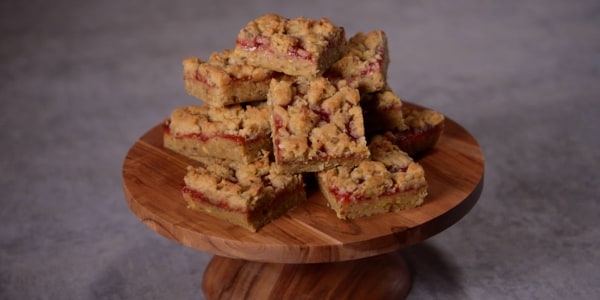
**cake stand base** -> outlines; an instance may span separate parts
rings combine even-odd
[[[202,285],[206,299],[353,299],[404,299],[408,294],[411,284],[411,275],[406,263],[399,251],[357,260],[328,263],[296,264],[265,263],[215,256],[210,262],[205,271]]]

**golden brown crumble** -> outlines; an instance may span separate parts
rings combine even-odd
[[[221,201],[226,200],[229,207],[233,209],[249,209],[254,205],[254,201],[259,201],[261,196],[275,197],[278,192],[291,186],[303,186],[301,175],[286,175],[275,172],[266,156],[261,159],[252,163],[225,162],[221,164],[213,164],[206,166],[188,166],[186,175],[184,178],[185,185],[193,190],[200,191],[206,199],[213,199]]]
[[[410,129],[422,129],[428,127],[432,127],[437,125],[443,122],[445,118],[443,114],[430,109],[421,109],[410,107],[403,107],[403,113],[404,121]]]
[[[348,199],[357,200],[366,197],[375,197],[383,194],[389,191],[401,191],[421,187],[426,184],[424,176],[424,169],[385,137],[381,135],[376,135],[368,145],[371,152],[371,160],[361,162],[358,166],[354,167],[341,166],[334,169],[327,170],[319,173],[319,176],[323,178],[328,187],[335,187],[337,193],[350,195]]]
[[[301,17],[293,19],[289,19],[276,14],[268,14],[249,22],[240,32],[238,36],[238,40],[252,40],[258,37],[270,37],[270,47],[282,53],[287,53],[290,48],[301,46],[307,53],[315,53],[320,52],[329,45],[329,37],[340,35],[343,29],[333,24],[326,18],[317,20]]]
[[[363,93],[370,93],[380,90],[386,87],[387,68],[389,64],[389,60],[387,38],[384,31],[380,30],[375,30],[367,34],[360,32],[356,34],[349,40],[347,52],[336,62],[331,67],[327,72],[325,76],[335,79],[343,79],[349,82],[351,86],[358,87]]]
[[[307,161],[355,155],[368,157],[363,121],[362,110],[358,104],[360,96],[357,90],[341,84],[337,87],[333,85],[326,79],[322,77],[311,81],[301,79],[291,80],[272,80],[268,98],[269,105],[272,111],[272,127],[276,157],[284,161]]]
[[[266,135],[270,132],[269,120],[269,113],[265,103],[256,106],[248,105],[245,108],[240,105],[233,105],[225,107],[199,106],[189,106],[178,108],[172,112],[169,124],[171,135],[201,134],[206,136],[229,135],[239,136],[248,139],[252,139]]]
[[[219,73],[223,70],[230,78],[249,80],[263,80],[273,76],[273,71],[263,68],[248,65],[243,59],[233,56],[233,50],[223,50],[225,51],[212,53],[205,65],[207,69],[207,72],[215,72]]]
[[[262,67],[292,75],[313,78],[322,74],[345,52],[346,44],[345,32],[343,28],[335,25],[325,18],[317,20],[301,17],[294,19],[288,19],[275,14],[268,14],[249,22],[238,34],[234,54],[249,64]]]
[[[211,54],[210,58],[204,62],[200,58],[191,57],[183,60],[183,74],[186,90],[189,94],[202,100],[209,105],[222,107],[222,106],[261,100],[265,100],[269,85],[270,79],[281,76],[281,73],[247,64],[244,58],[234,58],[231,50],[226,50]]]

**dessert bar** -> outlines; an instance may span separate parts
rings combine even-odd
[[[245,27],[241,29],[237,37],[235,49],[235,55],[246,60],[248,64],[282,72],[289,75],[313,78],[322,75],[332,64],[338,60],[345,51],[347,42],[345,36],[345,32],[343,28],[335,25],[325,18],[317,20],[301,17],[294,19],[288,19],[275,14],[267,14],[249,22]]]
[[[376,135],[368,145],[371,152],[371,160],[365,160],[355,167],[342,166],[317,173],[319,188],[336,214],[339,219],[349,219],[397,211],[416,207],[422,204],[427,194],[427,185],[423,168],[383,135]]]
[[[191,95],[203,101],[208,105],[221,107],[223,106],[266,99],[269,85],[271,79],[280,75],[279,73],[266,69],[248,65],[242,60],[233,59],[231,50],[225,50],[219,53],[213,53],[208,60],[204,62],[198,58],[191,57],[183,60],[183,74],[186,92]]]
[[[306,195],[302,175],[285,175],[274,172],[267,156],[252,163],[241,163],[235,162],[195,166],[189,166],[184,178],[183,197],[189,208],[206,213],[210,215],[255,232],[264,226],[287,212],[306,200]]]
[[[369,156],[365,135],[362,110],[359,104],[360,97],[358,90],[342,85],[336,86],[330,83],[326,78],[320,77],[314,80],[307,80],[298,77],[294,79],[273,80],[268,95],[268,103],[271,113],[271,126],[275,159],[282,172],[292,173],[307,172],[316,172],[339,165],[355,165]]]
[[[350,86],[357,87],[363,93],[370,93],[381,90],[386,87],[386,80],[389,61],[387,38],[384,31],[380,30],[376,30],[367,34],[360,32],[356,34],[349,40],[347,52],[343,55],[341,59],[334,63],[324,76],[332,80],[346,80]]]
[[[165,120],[163,127],[164,131],[163,137],[164,147],[196,160],[203,161],[208,157],[245,162],[255,161],[263,156],[265,151],[271,151],[272,147],[266,102],[262,102],[255,105],[233,105],[225,107],[197,106],[188,106],[174,109],[169,119]]]
[[[444,123],[445,119],[444,115],[431,109],[427,109],[407,106],[405,105],[402,109],[403,118],[406,125],[405,130],[391,130],[388,134],[401,149],[413,157],[426,152],[431,149],[436,145],[443,133],[444,129]]]

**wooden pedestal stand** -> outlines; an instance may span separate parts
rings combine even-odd
[[[447,118],[445,132],[436,147],[418,160],[425,169],[429,195],[421,207],[404,211],[346,221],[338,219],[315,187],[308,186],[308,201],[255,233],[187,208],[181,193],[181,184],[188,165],[194,162],[162,147],[162,126],[153,127],[133,145],[126,156],[123,167],[123,178],[125,194],[130,209],[149,228],[178,243],[215,255],[205,270],[203,284],[205,296],[209,299],[287,299],[299,297],[305,299],[376,299],[383,298],[398,299],[406,296],[410,288],[411,280],[405,261],[397,250],[422,241],[448,228],[467,214],[477,201],[482,190],[484,165],[483,155],[477,142],[464,128]]]

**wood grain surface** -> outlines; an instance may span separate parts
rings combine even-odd
[[[205,297],[209,300],[218,299],[325,299],[341,300],[350,299],[403,299],[407,296],[411,286],[411,275],[407,265],[400,252],[396,251],[376,256],[350,261],[327,263],[303,264],[287,264],[263,263],[215,256],[206,268],[202,284]]]
[[[420,208],[351,220],[339,220],[331,209],[327,207],[325,199],[311,183],[308,187],[308,201],[255,233],[202,213],[187,208],[180,192],[187,165],[195,162],[162,147],[162,126],[158,125],[151,129],[132,145],[124,160],[122,173],[125,197],[131,210],[145,225],[164,236],[186,246],[221,256],[260,262],[285,263],[316,263],[352,260],[388,253],[424,240],[444,230],[465,216],[476,202],[483,187],[484,160],[482,152],[476,140],[463,127],[447,117],[445,130],[436,147],[417,160],[425,169],[429,194]]]

